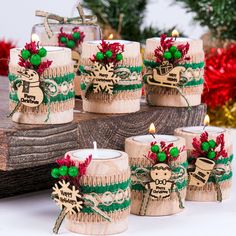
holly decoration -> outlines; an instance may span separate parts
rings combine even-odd
[[[164,61],[168,61],[174,65],[176,65],[183,60],[190,60],[190,59],[187,55],[189,49],[189,45],[188,43],[184,44],[178,44],[177,46],[173,45],[175,44],[175,37],[167,37],[167,35],[163,34],[162,34],[160,38],[160,46],[159,46],[155,49],[154,54],[156,58],[156,62],[159,64],[160,64]]]
[[[151,150],[148,154],[147,158],[152,160],[155,163],[153,164],[162,163],[168,163],[172,160],[176,160],[179,156],[182,151],[184,151],[185,147],[183,147],[179,149],[176,147],[174,147],[173,143],[168,144],[168,145],[164,142],[160,142],[160,144],[159,146],[156,142],[152,142],[151,145]]]
[[[40,75],[52,64],[52,61],[46,60],[47,61],[42,61],[42,58],[46,57],[47,53],[47,50],[43,47],[39,48],[39,47],[38,43],[34,42],[29,42],[31,43],[26,43],[25,47],[22,50],[19,56],[20,59],[18,64],[22,67],[29,69],[33,69],[34,70]]]
[[[68,154],[65,158],[57,160],[56,162],[58,165],[58,167],[52,169],[51,172],[51,176],[56,179],[62,179],[73,182],[73,178],[74,179],[78,180],[80,177],[86,173],[86,169],[87,167],[90,163],[92,159],[92,158],[91,154],[83,163],[79,163],[78,165],[72,160],[71,159],[69,155]]]
[[[91,58],[90,58],[92,62],[97,62],[101,63],[105,65],[111,63],[115,64],[124,59],[122,54],[124,51],[124,46],[117,42],[111,43],[107,41],[103,40],[102,40],[101,44],[98,46],[99,52],[98,52]]]
[[[201,134],[200,139],[196,138],[197,137],[194,138],[192,143],[194,150],[192,151],[192,155],[194,158],[203,157],[209,158],[209,159],[213,160],[217,160],[222,157],[225,158],[227,157],[227,153],[225,149],[224,134],[221,134],[217,136],[215,140],[214,139],[210,139],[209,141],[208,136],[209,136],[207,132],[205,132]]]
[[[85,35],[84,32],[80,31],[78,26],[73,28],[71,33],[66,33],[63,31],[63,27],[61,27],[60,32],[58,35],[58,45],[62,47],[67,47],[71,49],[77,48],[84,40]]]

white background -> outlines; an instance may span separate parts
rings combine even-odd
[[[129,227],[127,231],[118,235],[123,236],[150,236],[154,235],[167,236],[235,236],[236,216],[236,184],[235,186],[236,177],[235,173],[236,167],[236,163],[234,159],[233,166],[234,175],[233,178],[233,185],[231,193],[231,198],[220,203],[216,202],[205,203],[201,202],[186,202],[184,211],[176,215],[161,217],[145,217],[130,215],[129,222]],[[48,236],[53,235],[52,229],[59,212],[59,210],[55,203],[51,200],[50,195],[51,191],[47,190],[48,191],[39,192],[0,200],[0,236]],[[66,230],[63,224],[59,232],[60,235],[67,236],[77,235]],[[232,138],[234,142],[234,155],[236,155],[236,130],[234,130]]]
[[[30,40],[30,34],[33,25],[42,21],[39,17],[35,17],[35,10],[42,10],[58,14],[62,16],[75,16],[77,12],[75,7],[78,0],[0,0],[0,38],[10,39],[17,43],[18,46],[24,46],[24,44]],[[169,28],[176,25],[178,29],[181,29],[185,34],[194,38],[200,37],[206,30],[192,22],[192,14],[187,12],[178,4],[173,4],[174,0],[149,0],[145,21],[145,25],[150,25],[157,26],[160,28]]]

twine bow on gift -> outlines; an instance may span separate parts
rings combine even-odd
[[[83,10],[80,4],[78,4],[77,9],[79,13],[79,16],[77,17],[67,18],[69,17],[62,17],[53,13],[37,10],[35,13],[35,15],[40,17],[44,17],[44,27],[47,34],[49,38],[53,37],[53,32],[50,27],[50,20],[54,20],[56,23],[63,24],[74,24],[78,25],[82,24],[87,25],[96,25],[97,21],[97,17],[93,15],[85,15]]]

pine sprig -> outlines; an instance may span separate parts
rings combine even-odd
[[[235,13],[236,9],[236,0],[180,0],[175,0],[181,3],[186,8],[187,12],[191,12],[195,13],[194,20],[200,23],[201,26],[207,26],[211,32],[216,38],[224,40],[227,39],[236,40],[236,17]]]

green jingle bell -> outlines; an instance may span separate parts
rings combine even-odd
[[[33,54],[30,58],[30,63],[35,66],[38,66],[41,62],[41,57],[37,54]]]
[[[116,55],[116,59],[117,61],[121,61],[123,59],[123,55],[120,53]]]
[[[29,50],[24,49],[21,51],[21,55],[24,60],[26,60],[30,58],[31,54]]]
[[[210,146],[208,142],[203,142],[201,145],[201,149],[204,151],[208,151],[210,148]]]
[[[59,172],[61,176],[66,176],[68,171],[68,167],[66,166],[62,166],[59,168]]]
[[[74,48],[76,44],[75,43],[73,40],[71,40],[67,41],[67,45],[66,43],[67,47],[68,47],[72,49]]]
[[[209,151],[207,155],[208,158],[210,159],[214,159],[216,156],[216,152],[214,151]]]
[[[97,60],[102,61],[104,58],[104,54],[101,52],[97,52],[96,57]]]
[[[157,157],[158,161],[163,162],[166,160],[166,153],[164,152],[159,152],[157,155]]]
[[[112,51],[108,50],[105,52],[105,54],[107,58],[111,58],[113,54]]]
[[[182,57],[182,53],[180,51],[176,51],[174,54],[174,58],[176,59],[180,59]]]
[[[79,40],[80,38],[80,33],[78,32],[74,32],[72,36],[75,40]]]
[[[54,178],[59,178],[60,175],[59,170],[58,168],[53,168],[51,171],[51,176]]]
[[[160,148],[159,147],[158,145],[154,145],[151,147],[151,151],[154,153],[158,153]]]
[[[77,167],[76,166],[73,166],[69,167],[68,171],[68,175],[72,177],[76,177],[77,176],[79,172]]]
[[[171,52],[167,51],[165,51],[163,55],[164,58],[168,60],[169,60],[173,57],[172,56]]]
[[[45,57],[47,54],[47,50],[46,49],[42,47],[42,48],[39,49],[38,55],[41,57]]]
[[[179,153],[179,151],[177,147],[174,147],[170,149],[170,155],[173,157],[178,157]]]

